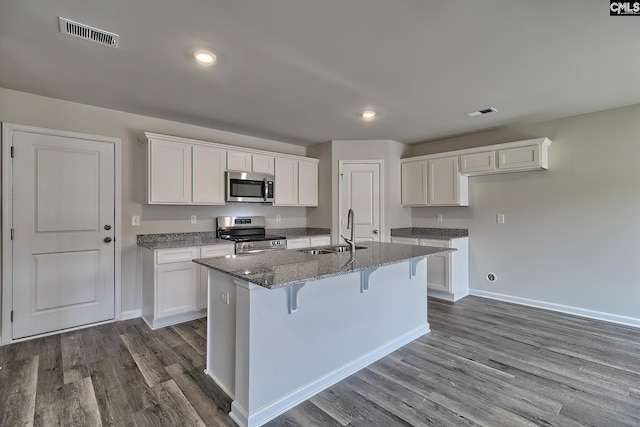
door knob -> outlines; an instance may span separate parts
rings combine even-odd
[[[110,237],[106,237],[102,240],[106,243],[110,243],[112,240],[112,238]]]
[[[378,230],[376,229],[374,229],[373,232],[373,234],[378,234]]]
[[[108,231],[109,230],[111,229],[111,225],[108,224],[104,226],[104,229]]]

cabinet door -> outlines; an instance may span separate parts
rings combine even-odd
[[[488,152],[473,153],[460,156],[460,172],[464,174],[470,174],[495,171],[495,158],[496,156],[495,151],[486,151]]]
[[[401,203],[405,206],[425,206],[427,203],[427,163],[424,161],[419,161],[417,162],[405,162],[401,164]]]
[[[533,145],[529,146],[500,150],[498,152],[498,166],[499,170],[510,170],[534,168],[538,168],[542,167],[540,160],[540,145]]]
[[[287,249],[294,249],[305,248],[310,247],[310,239],[308,238],[297,238],[293,239],[287,239],[287,241],[286,245]]]
[[[427,277],[428,289],[444,292],[450,292],[450,258],[448,253],[443,254],[437,254],[427,257]],[[449,241],[420,239],[420,246],[429,246],[447,248],[449,247]]]
[[[148,191],[149,197],[148,203],[167,204],[186,204],[191,202],[191,146],[187,144],[151,140],[149,143],[149,172],[148,183],[149,187]]]
[[[330,236],[314,236],[316,237],[311,237],[309,238],[311,247],[320,246],[326,246],[330,245],[331,241]]]
[[[270,175],[274,175],[274,157],[272,156],[253,154],[252,157],[252,171],[255,173],[261,173]]]
[[[252,172],[252,157],[251,153],[235,151],[227,151],[227,162],[226,169],[228,170],[237,171]]]
[[[306,161],[298,161],[298,204],[302,206],[318,206],[318,163]]]
[[[199,289],[199,266],[191,261],[186,262],[182,262],[158,265],[157,270],[156,306],[155,317],[160,318],[198,310],[198,304],[197,304]]]
[[[224,185],[225,157],[225,151],[220,149],[201,146],[192,146],[192,201],[197,204],[220,205],[225,203],[224,193],[225,189]]]
[[[275,198],[274,205],[285,205],[294,206],[298,205],[298,161],[296,160],[281,158],[275,158]]]
[[[429,205],[454,205],[458,204],[459,200],[458,196],[459,192],[458,185],[458,156],[430,160],[428,161],[429,175]]]
[[[234,245],[217,245],[200,248],[200,258],[222,257],[234,254]],[[198,309],[205,309],[208,305],[208,276],[209,268],[202,266],[200,268],[200,277],[199,294]]]

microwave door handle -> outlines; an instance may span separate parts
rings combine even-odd
[[[266,178],[264,178],[263,183],[263,198],[265,202],[267,201],[268,193],[268,183]]]

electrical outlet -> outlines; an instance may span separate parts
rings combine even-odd
[[[191,224],[196,224],[197,222],[197,217],[196,215],[192,215],[190,220]]]
[[[276,216],[276,221],[277,223],[281,222],[281,215],[279,214],[277,215]]]
[[[496,223],[499,224],[504,224],[505,222],[505,215],[503,214],[497,214],[496,219]]]
[[[229,300],[229,292],[227,292],[221,291],[220,298],[221,301],[226,304],[229,305],[230,301]]]
[[[132,218],[132,226],[140,226],[140,222],[141,218],[139,215],[133,215]]]
[[[436,217],[436,221],[439,222],[443,222],[443,215],[441,214],[437,214]]]

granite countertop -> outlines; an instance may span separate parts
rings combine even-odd
[[[151,234],[137,235],[137,245],[143,247],[153,250],[160,249],[167,249],[187,247],[207,246],[224,244],[233,245],[232,241],[221,239],[216,239],[216,232],[188,232],[184,233],[173,233]]]
[[[468,229],[435,228],[407,227],[405,228],[393,228],[389,231],[392,237],[424,238],[438,240],[449,240],[455,238],[468,237]]]
[[[266,234],[276,235],[280,235],[284,236],[288,238],[305,237],[323,235],[330,235],[332,231],[328,228],[316,228],[304,227],[302,228],[291,228],[269,229],[265,230]]]
[[[356,251],[355,261],[349,265],[350,252],[313,255],[306,254],[297,250],[275,251],[251,255],[237,255],[219,258],[206,258],[194,260],[194,262],[243,280],[271,289],[320,279],[391,264],[444,252],[455,250],[454,249],[384,243],[366,243],[367,248]]]

